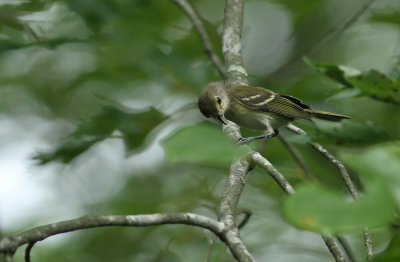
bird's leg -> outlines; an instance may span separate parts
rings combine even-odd
[[[277,130],[272,130],[272,132],[266,132],[265,134],[257,136],[255,136],[244,138],[243,137],[239,139],[236,143],[237,144],[244,144],[254,140],[261,139],[267,139],[275,136],[279,134],[279,131]]]

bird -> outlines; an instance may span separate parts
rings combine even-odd
[[[305,104],[299,99],[292,96],[276,93],[268,89],[243,85],[227,89],[223,82],[214,82],[207,85],[203,90],[198,99],[198,106],[201,113],[207,118],[211,117],[216,119],[226,125],[228,120],[233,122],[240,126],[245,128],[264,131],[264,135],[241,138],[236,143],[243,144],[256,139],[270,138],[279,134],[279,128],[287,125],[295,120],[307,120],[312,122],[312,118],[316,118],[331,121],[340,121],[344,119],[350,119],[349,116],[323,111],[311,109],[311,106]]]

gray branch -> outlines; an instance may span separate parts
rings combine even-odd
[[[243,262],[251,262],[256,261],[240,238],[239,229],[235,221],[236,213],[236,209],[242,192],[246,184],[250,167],[250,160],[247,156],[234,162],[231,166],[229,175],[226,181],[220,205],[220,220],[229,230],[226,236],[226,242],[231,252],[238,261]],[[241,39],[243,20],[243,14],[244,0],[226,0],[225,5],[224,25],[223,29],[222,46],[228,77],[225,83],[227,88],[242,84],[247,84],[247,74],[243,66],[241,51]],[[224,131],[235,141],[241,138],[240,129],[236,124],[230,122],[224,127]]]
[[[244,67],[241,52],[242,47],[241,44],[241,40],[243,21],[243,10],[244,0],[226,0],[224,21],[223,34],[223,46],[222,48],[228,76],[228,81],[231,86],[234,86],[248,83],[247,77],[247,73]]]
[[[265,158],[259,153],[257,152],[253,152],[251,156],[253,162],[259,166],[267,171],[283,190],[284,192],[288,194],[292,194],[295,192],[293,188],[283,175]]]
[[[185,0],[169,0],[182,9],[191,21],[203,44],[206,54],[207,54],[222,78],[227,78],[227,74],[223,64],[220,60],[212,46],[211,42],[205,29],[203,23],[195,9],[191,6],[189,2]]]
[[[224,232],[225,228],[224,224],[213,219],[204,216],[191,213],[174,213],[170,214],[158,214],[136,215],[129,215],[125,216],[119,215],[87,216],[71,220],[41,226],[19,233],[15,235],[6,237],[0,240],[0,252],[6,254],[13,254],[17,248],[25,244],[40,241],[54,235],[78,230],[98,227],[115,226],[132,226],[136,227],[151,226],[167,224],[181,224],[199,227],[207,229],[221,238],[224,238]]]
[[[358,193],[357,189],[352,180],[346,168],[342,163],[342,162],[335,157],[331,154],[329,152],[326,148],[317,143],[309,143],[310,146],[320,153],[333,164],[337,167],[345,184],[351,195],[354,200],[358,198]],[[367,258],[369,262],[373,259],[372,242],[372,238],[367,228],[364,228],[364,243],[366,248]],[[304,135],[307,133],[300,128],[290,123],[287,127],[289,130],[300,135]]]
[[[235,222],[236,210],[241,194],[246,184],[250,167],[250,161],[245,157],[233,163],[230,169],[230,173],[226,181],[220,205],[219,215],[220,213],[220,221],[224,224],[228,231],[226,235],[226,243],[234,256],[239,261],[249,262],[255,260],[249,252],[241,240],[238,227]]]

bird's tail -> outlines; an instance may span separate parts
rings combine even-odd
[[[350,119],[350,117],[343,115],[332,113],[324,111],[309,109],[305,109],[305,111],[309,113],[314,117],[325,120],[332,121],[340,121],[343,119]]]

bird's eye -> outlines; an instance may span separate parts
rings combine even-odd
[[[221,101],[222,102],[221,98],[217,96],[216,98],[219,105],[221,105]]]

